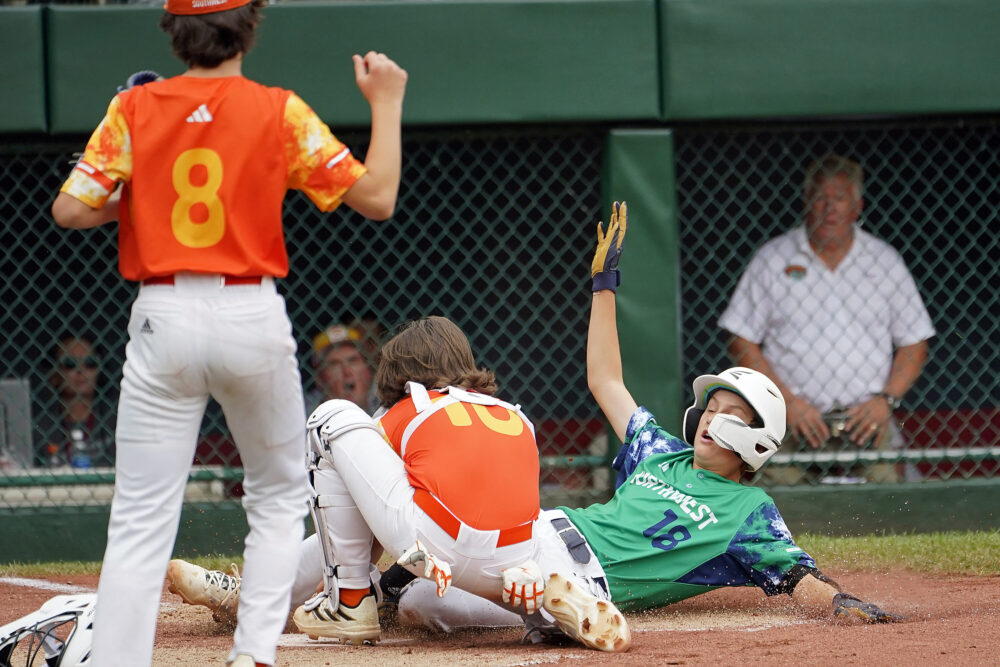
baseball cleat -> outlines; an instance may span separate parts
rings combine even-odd
[[[320,593],[295,610],[293,620],[299,631],[306,634],[313,640],[321,637],[337,639],[342,643],[351,643],[357,645],[376,642],[382,637],[376,598],[374,594],[367,595],[353,608],[338,601],[335,610],[331,604],[329,596],[324,593]]]
[[[550,576],[545,588],[543,607],[552,615],[560,629],[567,635],[591,648],[608,652],[624,652],[630,647],[631,635],[625,618],[612,602],[600,599],[586,591],[583,587],[574,581],[557,573]]]
[[[168,590],[181,596],[185,603],[204,606],[212,610],[214,621],[226,623],[235,623],[241,583],[238,569],[235,564],[231,565],[232,575],[216,570],[211,571],[180,559],[174,559],[169,562],[167,570]]]

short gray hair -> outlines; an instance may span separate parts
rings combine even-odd
[[[859,197],[863,195],[863,189],[864,171],[860,163],[838,154],[829,153],[812,161],[806,169],[803,184],[803,196],[807,197],[810,190],[823,180],[835,175],[841,174],[847,177],[851,182],[857,186]]]

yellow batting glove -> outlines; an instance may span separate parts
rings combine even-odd
[[[627,207],[625,202],[614,202],[610,219],[606,229],[600,221],[597,226],[598,242],[591,268],[592,282],[592,288],[594,292],[607,289],[615,292],[621,281],[618,265],[623,247],[624,238],[627,226]]]

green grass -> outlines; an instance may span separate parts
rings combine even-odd
[[[809,534],[798,535],[796,542],[814,558],[820,568],[837,568],[851,570],[881,570],[903,565],[916,572],[935,574],[1000,575],[1000,531],[982,531],[978,532],[950,532],[926,534],[872,536],[835,538]]]
[[[803,533],[795,541],[814,558],[820,568],[869,571],[890,569],[901,565],[918,572],[929,574],[985,575],[1000,575],[1000,531],[980,531],[836,538]],[[98,573],[101,565],[97,562],[56,562],[24,564],[16,563],[0,565],[0,576],[43,577]],[[241,565],[242,557],[224,556],[208,556],[190,560],[204,567],[228,571],[231,562]]]
[[[40,577],[63,576],[86,574],[99,574],[101,562],[78,562],[16,563],[0,564],[0,577]],[[242,568],[242,557],[213,555],[204,557],[185,559],[210,569],[217,569],[229,572],[230,564],[235,563]]]

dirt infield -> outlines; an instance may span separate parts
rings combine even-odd
[[[699,665],[734,664],[746,660],[776,665],[913,664],[926,661],[950,665],[997,664],[1000,641],[1000,577],[925,576],[902,570],[886,572],[829,572],[846,590],[907,617],[903,623],[876,626],[839,624],[832,621],[802,618],[785,595],[768,599],[757,589],[729,589],[717,590],[655,612],[629,615],[634,637],[631,651],[614,657],[579,647],[521,646],[519,633],[512,630],[463,633],[446,637],[396,629],[387,630],[380,645],[358,647],[313,641],[302,635],[284,635],[278,652],[279,664],[300,666],[353,665],[365,666],[406,665],[446,666],[469,665],[546,665],[550,664]],[[180,598],[164,591],[153,664],[186,667],[222,664],[231,643],[231,631],[212,621],[209,610],[181,604]],[[0,626],[33,611],[54,594],[94,590],[96,582],[94,575],[51,578],[48,590],[37,586],[43,582],[0,578]]]

